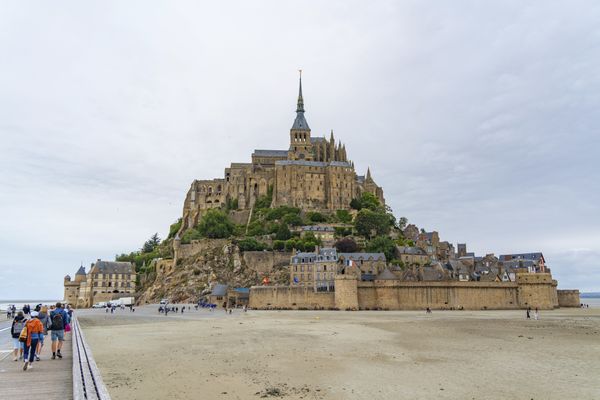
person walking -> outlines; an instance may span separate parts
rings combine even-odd
[[[24,357],[24,363],[23,370],[25,371],[32,368],[40,335],[43,335],[43,326],[41,321],[39,320],[37,311],[31,311],[31,317],[26,323],[27,335],[27,339],[25,344]]]
[[[43,328],[43,333],[44,334],[40,335],[36,352],[36,361],[40,361],[39,354],[40,356],[44,343],[45,337],[48,333],[48,328],[50,327],[51,323],[47,308],[46,306],[42,306],[40,311],[38,315],[38,319],[42,322]]]
[[[526,311],[526,319],[530,319],[530,307],[528,307]]]
[[[68,314],[62,307],[61,303],[57,301],[56,308],[50,313],[50,317],[52,324],[50,330],[52,330],[51,336],[52,344],[52,360],[57,358],[62,359],[61,350],[64,340],[64,333],[65,325],[70,322]]]
[[[536,306],[534,314],[534,318],[535,320],[539,320],[539,311],[537,307]]]
[[[13,351],[14,361],[18,361],[18,360],[23,358],[24,343],[20,342],[19,338],[21,331],[25,328],[26,320],[23,312],[19,311],[16,316],[13,320],[11,328],[11,334],[13,341]]]

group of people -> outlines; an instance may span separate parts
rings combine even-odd
[[[40,361],[40,357],[41,351],[44,345],[45,336],[51,331],[51,335],[52,359],[62,359],[61,349],[64,341],[65,332],[70,332],[70,324],[73,312],[70,306],[65,309],[59,301],[55,306],[51,306],[49,311],[47,306],[38,305],[33,311],[27,304],[18,313],[13,305],[11,312],[13,316],[13,320],[10,332],[13,340],[13,357],[14,361],[24,360],[23,369],[25,371],[32,369],[34,361]]]
[[[534,313],[534,318],[535,320],[539,320],[540,317],[539,310],[536,306]],[[528,307],[526,311],[526,319],[531,319],[531,307]]]

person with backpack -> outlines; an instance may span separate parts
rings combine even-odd
[[[36,351],[40,336],[43,335],[43,326],[41,322],[38,317],[38,311],[31,311],[31,317],[26,323],[26,329],[27,333],[25,345],[24,356],[24,363],[23,370],[25,371],[32,368]]]
[[[43,326],[43,333],[44,334],[40,335],[36,352],[36,361],[40,361],[39,356],[43,347],[45,337],[48,333],[48,329],[52,323],[48,314],[48,310],[46,306],[42,306],[40,311],[38,317]]]
[[[70,322],[68,314],[62,307],[61,303],[57,301],[56,308],[50,313],[51,325],[50,330],[52,331],[51,335],[52,345],[52,357],[53,361],[57,357],[62,360],[61,350],[64,340],[65,325]]]
[[[22,331],[25,327],[26,320],[22,311],[19,311],[14,319],[12,323],[11,330],[11,334],[13,341],[13,351],[14,361],[17,361],[23,357],[24,346],[22,342],[19,341],[19,337]]]

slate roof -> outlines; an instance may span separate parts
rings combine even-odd
[[[225,296],[227,295],[228,285],[222,284],[215,284],[215,285],[212,290],[211,293],[212,296]]]
[[[314,252],[299,252],[292,256],[292,263],[301,263],[301,259],[304,258],[304,263],[321,262],[333,261],[337,261],[337,250],[334,248],[320,248],[318,254]]]
[[[297,160],[278,160],[274,162],[277,165],[295,165],[312,166],[321,167],[334,166],[347,167],[349,168],[353,166],[349,163],[340,161],[324,162],[315,161]]]
[[[291,129],[296,130],[310,130],[310,128],[304,116],[304,112],[297,112],[297,114],[292,127]]]
[[[335,232],[335,230],[333,227],[329,226],[312,226],[308,225],[310,226],[303,226],[302,229],[304,231],[327,232]]]
[[[82,266],[80,266],[80,267],[76,273],[76,275],[86,275],[85,268]]]
[[[287,158],[288,154],[288,150],[273,150],[255,149],[252,155],[254,156],[267,157],[282,157]]]
[[[542,258],[543,258],[543,254],[540,252],[534,252],[532,253],[524,253],[510,254],[500,255],[499,258],[501,261],[505,261],[514,259],[538,261]]]
[[[360,259],[365,260],[373,259],[374,260],[386,261],[386,258],[384,253],[374,253],[359,252],[355,253],[339,253],[338,256],[340,258],[350,259],[355,261]]]
[[[379,280],[398,280],[398,277],[388,269],[386,268],[374,279]]]
[[[311,161],[301,160],[279,160],[274,163],[277,165],[296,165],[313,166],[324,167],[328,165],[328,163],[324,162]]]
[[[111,273],[130,274],[135,273],[135,270],[133,264],[129,262],[121,262],[105,261],[99,260],[93,265],[97,273]]]
[[[326,138],[322,137],[311,137],[310,139],[311,143],[319,142],[324,141],[326,141]]]
[[[397,249],[400,254],[422,255],[427,255],[425,251],[420,248],[416,247],[402,246],[397,246]]]
[[[250,294],[249,288],[234,288],[233,291],[237,293],[239,298],[249,298],[249,294]]]

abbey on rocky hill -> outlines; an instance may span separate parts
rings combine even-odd
[[[329,141],[324,137],[312,137],[310,128],[306,120],[302,90],[302,82],[300,77],[296,116],[290,131],[290,142],[288,150],[255,150],[252,154],[252,163],[232,163],[225,171],[224,177],[210,180],[194,180],[188,192],[184,203],[183,218],[183,229],[195,226],[204,210],[221,207],[225,204],[237,203],[237,208],[243,210],[251,209],[259,197],[272,193],[272,207],[284,205],[298,207],[304,210],[331,211],[350,208],[350,203],[353,198],[358,198],[364,192],[372,192],[384,204],[383,190],[373,180],[368,169],[365,177],[356,174],[353,163],[348,159],[345,146],[340,141],[336,144],[332,130]]]

